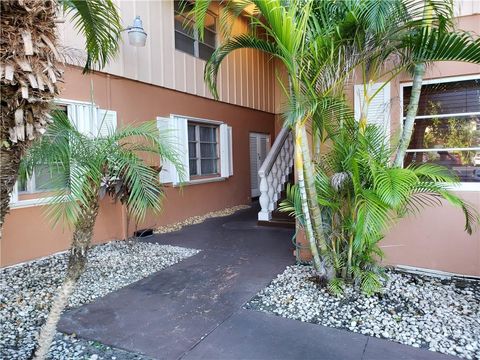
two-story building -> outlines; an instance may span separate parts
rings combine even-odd
[[[103,119],[112,126],[120,127],[130,123],[156,120],[160,129],[174,129],[187,176],[182,185],[174,169],[165,164],[160,175],[165,185],[166,197],[162,214],[148,216],[144,224],[128,224],[125,208],[109,199],[103,199],[93,238],[96,243],[117,239],[124,239],[136,229],[152,228],[177,222],[189,217],[241,204],[249,204],[252,198],[260,196],[261,210],[259,220],[268,222],[278,202],[280,192],[291,171],[293,148],[288,132],[281,130],[281,90],[277,83],[277,63],[268,56],[253,50],[235,51],[222,65],[218,81],[219,101],[214,100],[203,79],[204,64],[220,41],[218,26],[218,4],[214,4],[207,16],[203,41],[185,20],[187,15],[171,0],[160,1],[118,0],[118,5],[125,28],[139,15],[148,39],[143,47],[130,46],[125,31],[119,56],[100,72],[82,75],[81,59],[65,66],[64,86],[57,103],[66,109],[69,117],[82,129],[91,130]],[[471,236],[463,232],[462,214],[448,205],[426,210],[417,216],[404,219],[390,232],[383,244],[388,263],[480,276],[480,231]],[[68,248],[71,231],[59,227],[52,229],[43,212],[49,188],[49,172],[39,167],[27,182],[18,184],[5,225],[1,247],[1,265],[5,266],[48,255]],[[480,129],[480,66],[455,63],[447,63],[430,66],[424,84],[432,89],[422,97],[414,138],[416,146],[408,151],[407,161],[439,153],[435,145],[425,142],[425,129],[433,117],[452,120],[473,119]],[[388,108],[379,118],[394,138],[403,120],[404,99],[408,99],[411,80],[405,75],[397,78],[386,87],[383,96],[384,101],[371,111]],[[475,177],[480,166],[480,158],[459,170],[464,182],[457,190],[480,210],[480,174]],[[456,3],[458,28],[480,33],[480,2],[464,0]],[[77,55],[82,53],[83,41],[67,18],[59,24],[60,41],[69,49],[76,49]],[[474,143],[467,146],[454,146],[446,152],[457,159],[464,152],[480,152],[480,144]],[[240,17],[233,26],[234,34],[248,31],[248,22]],[[432,100],[446,104],[442,113],[434,112],[428,105]],[[346,92],[356,103],[355,86]],[[440,94],[435,84],[444,84]],[[453,162],[451,168],[461,166]]]

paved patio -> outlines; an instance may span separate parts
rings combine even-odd
[[[288,265],[293,263],[291,238],[293,234],[291,230],[256,226],[256,209],[252,208],[228,217],[210,219],[201,224],[190,226],[178,232],[151,237],[148,241],[201,249],[201,253],[87,305],[67,312],[60,321],[59,330],[130,351],[140,353],[156,359],[322,359],[405,359],[456,359],[451,357],[387,341],[340,330],[283,318],[251,310],[246,310],[241,307]]]

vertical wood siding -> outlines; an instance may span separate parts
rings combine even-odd
[[[115,75],[140,81],[208,98],[213,98],[203,79],[205,61],[194,57],[188,54],[175,50],[174,35],[174,19],[173,0],[154,1],[136,0],[117,0],[124,28],[131,25],[135,16],[141,16],[144,28],[148,35],[146,46],[142,48],[137,48],[128,44],[127,32],[122,32],[121,52],[117,58],[102,71]],[[221,101],[268,112],[274,112],[274,70],[271,59],[266,55],[252,50],[240,50],[227,57],[220,69],[218,85],[219,96]],[[77,34],[72,25],[67,19],[65,23],[59,25],[59,33],[64,46],[75,50],[75,54],[81,53],[83,48],[83,38]],[[247,31],[247,24],[245,20],[237,20],[232,30],[235,35]],[[77,58],[67,62],[81,65],[81,60]]]
[[[480,1],[478,0],[454,0],[455,12],[455,16],[466,16],[476,14],[480,14]]]

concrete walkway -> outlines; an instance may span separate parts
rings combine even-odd
[[[158,359],[330,359],[447,359],[451,357],[349,332],[287,319],[251,310],[245,310],[241,307],[288,265],[293,263],[291,238],[293,234],[289,229],[256,227],[256,209],[249,209],[228,217],[207,220],[203,223],[185,228],[178,232],[152,237],[148,241],[201,249],[201,253],[87,305],[67,312],[60,321],[59,330],[68,333],[75,333],[81,337]]]

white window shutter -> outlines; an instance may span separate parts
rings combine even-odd
[[[67,110],[70,121],[74,124],[78,131],[84,134],[89,136],[93,136],[96,132],[97,126],[97,109],[94,105],[90,104],[85,104],[70,104],[67,106]]]
[[[383,88],[370,102],[367,114],[367,118],[368,124],[374,124],[382,128],[389,139],[390,137],[390,82],[383,87]],[[354,104],[355,118],[358,122],[360,118],[361,112],[364,105],[364,85],[355,85],[354,89],[355,95]],[[367,86],[367,91],[370,96],[374,94],[384,83],[374,83]]]
[[[175,123],[176,134],[172,134],[178,139],[174,142],[178,144],[178,153],[180,157],[181,162],[183,166],[184,175],[182,179],[179,174],[176,170],[175,173],[174,186],[182,182],[190,181],[189,172],[189,157],[188,134],[188,120],[185,118],[177,117],[173,117],[174,125]]]
[[[161,134],[169,140],[168,143],[173,146],[179,156],[184,168],[185,178],[181,179],[174,165],[168,161],[165,161],[162,165],[162,169],[160,173],[160,181],[163,183],[172,183],[176,185],[183,181],[189,181],[189,165],[188,142],[188,126],[187,119],[175,117],[171,117],[167,118],[157,117],[157,126]]]
[[[232,127],[230,126],[229,125],[227,129],[228,131],[229,152],[229,176],[232,176],[233,174],[233,138]]]
[[[110,110],[98,109],[97,120],[96,133],[100,137],[105,137],[115,131],[117,127],[117,115],[116,111]]]
[[[220,136],[219,142],[220,144],[220,173],[221,177],[229,177],[231,172],[231,157],[230,155],[231,151],[229,131],[229,126],[225,124],[221,124],[219,128]]]

